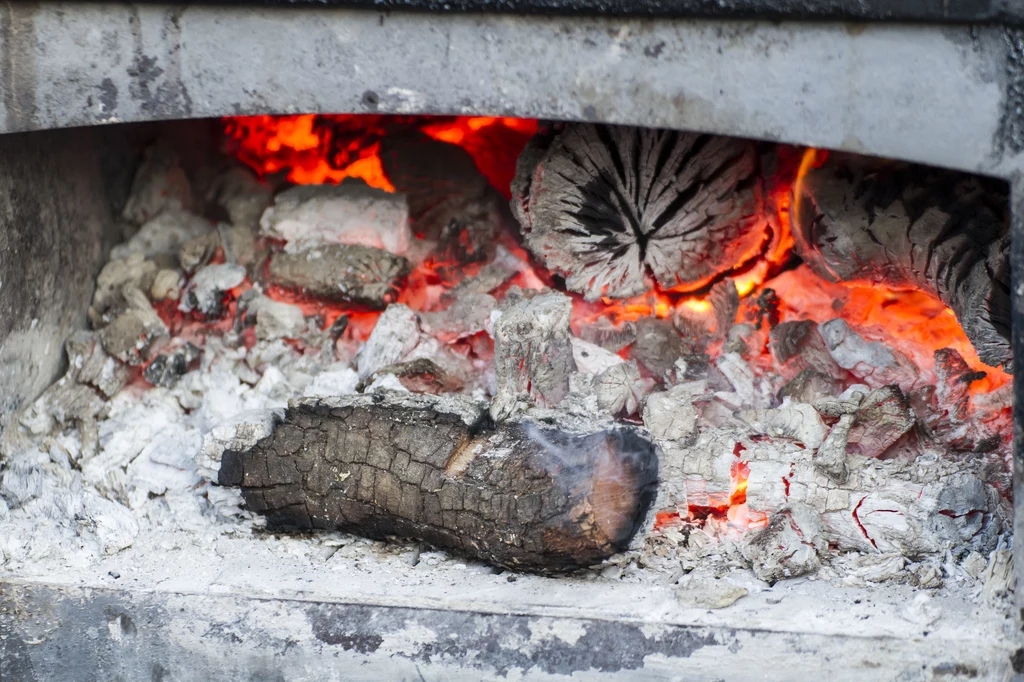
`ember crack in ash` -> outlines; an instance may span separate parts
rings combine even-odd
[[[212,528],[246,534],[271,526],[342,530],[377,538],[400,536],[518,570],[553,572],[596,566],[595,575],[670,580],[697,569],[718,575],[742,566],[767,583],[808,573],[842,582],[900,580],[932,588],[967,565],[976,580],[1009,542],[1011,391],[1001,309],[1005,286],[1005,195],[993,183],[920,168],[811,150],[666,131],[489,118],[300,115],[224,119],[220,165],[189,176],[167,139],[147,152],[122,216],[134,229],[99,275],[88,331],[69,339],[70,370],[3,434],[1,561],[20,566],[42,553],[68,553],[85,562],[125,550],[154,528]],[[581,464],[564,451],[560,443],[588,443]]]

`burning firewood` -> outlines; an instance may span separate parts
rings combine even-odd
[[[329,244],[296,253],[279,252],[273,255],[269,263],[268,274],[270,283],[288,289],[295,290],[308,295],[342,303],[350,303],[373,309],[382,309],[398,297],[398,285],[408,272],[408,260],[380,249],[359,245]]]
[[[755,144],[737,139],[639,128],[570,124],[556,134],[540,134],[533,139],[520,158],[513,187],[513,209],[524,230],[529,247],[548,268],[565,277],[567,288],[595,301],[603,296],[623,298],[649,291],[648,274],[664,289],[685,285],[693,288],[740,262],[766,238],[769,226],[764,216]]]
[[[658,463],[653,445],[629,428],[583,432],[522,422],[486,427],[487,417],[469,403],[448,399],[378,394],[293,401],[275,432],[245,452],[224,452],[219,475],[221,485],[240,486],[249,509],[265,514],[272,528],[327,528],[344,530],[378,538],[393,536],[419,539],[468,556],[518,570],[558,572],[594,564],[625,548],[652,499]]]
[[[869,281],[894,287],[912,286],[934,294],[952,309],[982,361],[992,366],[1010,366],[1009,225],[1005,195],[976,179],[967,180],[939,171],[926,172],[900,167],[875,168],[868,166],[845,169],[832,164],[809,172],[800,184],[793,214],[797,250],[818,275],[833,281]]]
[[[570,375],[576,370],[570,332],[571,298],[553,291],[529,297],[517,289],[511,289],[502,306],[501,315],[494,327],[495,354],[494,359],[497,378],[497,392],[492,402],[491,415],[497,422],[508,419],[533,402],[542,407],[556,406],[568,393]]]
[[[480,172],[469,153],[460,146],[433,139],[420,132],[410,131],[403,134],[390,135],[382,139],[380,153],[381,163],[388,178],[398,191],[407,196],[410,225],[417,236],[438,242],[439,249],[435,256],[442,264],[461,264],[488,260],[495,252],[494,236],[503,224],[513,223],[506,202]]]

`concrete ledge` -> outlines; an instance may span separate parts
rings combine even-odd
[[[478,114],[602,121],[681,128],[855,151],[1006,176],[1023,166],[1024,141],[1017,145],[1017,105],[1009,100],[1023,65],[1013,60],[1017,33],[1000,27],[937,26],[900,24],[790,23],[504,15],[393,13],[337,8],[142,5],[44,2],[0,5],[0,132],[115,122],[262,113],[337,112]]]
[[[863,637],[772,632],[722,626],[699,626],[372,605],[135,590],[80,588],[10,581],[0,584],[0,677],[25,681],[71,679],[85,671],[99,679],[410,680],[546,679],[726,680],[991,679],[1005,679],[1011,674],[1010,651],[996,642],[952,643],[941,638]]]

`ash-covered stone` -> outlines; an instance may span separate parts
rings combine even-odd
[[[597,375],[602,373],[614,366],[626,362],[623,358],[595,344],[583,340],[573,336],[571,340],[573,359],[578,370],[582,372]]]
[[[652,374],[658,381],[664,381],[669,372],[673,370],[676,360],[682,356],[691,354],[692,348],[684,340],[669,320],[653,318],[642,318],[635,323],[635,340],[632,347],[632,356]]]
[[[653,393],[646,398],[643,408],[643,418],[645,427],[655,437],[656,442],[669,441],[676,447],[688,447],[696,441],[698,430],[699,413],[694,404],[694,400],[700,387],[693,384],[679,384],[666,391]]]
[[[497,300],[487,293],[474,293],[465,291],[452,300],[448,307],[441,311],[420,313],[420,318],[423,331],[434,336],[440,340],[448,342],[478,333],[486,329],[497,306]]]
[[[349,303],[373,309],[382,309],[398,298],[400,283],[410,270],[407,259],[377,248],[360,245],[330,244],[295,253],[280,252],[273,255],[269,263],[268,276],[270,283],[314,297],[342,303]]]
[[[630,361],[612,365],[593,379],[593,390],[602,413],[612,416],[628,416],[636,414],[645,397],[654,385],[654,381],[643,379],[635,361]]]
[[[94,387],[108,398],[113,397],[127,384],[131,373],[128,367],[105,352],[95,332],[79,331],[72,335],[65,344],[69,362],[69,374],[74,381]]]
[[[419,344],[420,334],[416,313],[403,304],[392,304],[382,313],[359,355],[357,362],[358,373],[361,380],[367,380],[381,368],[398,363]]]
[[[804,369],[784,385],[778,392],[779,401],[789,398],[794,401],[812,404],[821,399],[834,396],[842,391],[842,383],[812,369]]]
[[[211,231],[203,235],[190,239],[183,244],[178,251],[178,260],[181,267],[186,273],[191,273],[210,262],[217,248],[221,246],[220,234],[216,231]]]
[[[510,252],[500,244],[495,247],[495,256],[490,262],[483,266],[476,276],[462,279],[453,287],[442,295],[442,299],[456,299],[466,294],[490,294],[524,270],[528,269],[528,264]]]
[[[848,441],[851,450],[868,457],[880,457],[915,425],[915,416],[906,397],[897,385],[889,385],[871,391],[860,404],[856,414],[856,420],[850,429]]]
[[[258,227],[260,219],[264,212],[272,204],[272,189],[266,184],[259,181],[249,169],[241,166],[232,166],[216,177],[211,183],[207,193],[207,200],[221,209],[228,217],[233,227],[241,227],[252,236]]]
[[[372,187],[359,180],[347,179],[339,185],[304,185],[291,188],[276,195],[273,206],[266,209],[259,222],[263,233],[287,241],[287,252],[298,253],[314,247],[332,244],[360,245],[379,249],[398,256],[407,255],[412,236],[409,226],[409,211],[404,195],[387,192]]]
[[[636,329],[633,322],[624,322],[617,324],[603,316],[582,325],[578,333],[581,339],[599,346],[611,352],[615,353],[632,344],[636,339]]]
[[[207,318],[216,318],[222,316],[224,311],[224,300],[226,293],[243,282],[246,275],[245,268],[239,265],[225,264],[203,266],[190,280],[183,293],[178,308],[182,312],[196,312]]]
[[[760,434],[780,438],[791,439],[802,444],[810,450],[817,450],[826,438],[828,430],[817,411],[810,405],[785,401],[779,407],[738,412],[738,417],[746,423],[753,434]]]
[[[834,360],[824,339],[813,321],[803,321],[783,322],[771,329],[769,336],[769,348],[780,372],[786,380],[794,377],[805,371],[813,371],[836,380],[841,380],[848,377],[848,373]]]
[[[432,360],[425,358],[419,358],[412,360],[383,367],[376,372],[376,378],[385,375],[393,375],[407,391],[415,393],[438,395],[446,393],[456,392],[462,389],[463,383],[459,378],[450,374]]]
[[[301,308],[297,306],[281,302],[265,297],[258,297],[248,303],[247,314],[254,314],[256,318],[255,332],[258,339],[269,340],[284,338],[294,339],[300,337],[307,327],[306,320]]]
[[[908,360],[898,355],[884,343],[867,341],[855,331],[841,317],[819,324],[818,328],[827,345],[832,357],[840,367],[848,371],[856,378],[874,388],[889,384],[912,385],[917,378],[916,371]]]

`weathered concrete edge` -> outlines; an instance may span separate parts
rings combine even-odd
[[[604,679],[627,673],[632,680],[705,679],[730,673],[730,679],[767,679],[806,679],[853,679],[868,673],[875,678],[930,671],[933,676],[955,673],[1000,680],[1009,674],[1011,651],[1000,645],[956,647],[941,641],[799,635],[719,627],[701,627],[572,618],[241,597],[236,595],[202,595],[72,587],[2,580],[0,596],[0,679],[36,680],[69,679],[84,672],[106,679],[350,679],[357,668],[359,679],[472,679],[525,675],[530,679]]]
[[[301,7],[326,6],[441,12],[497,12],[527,14],[545,13],[565,15],[640,16],[785,20],[926,21],[931,22],[1024,22],[1024,8],[1014,4],[1012,0],[986,0],[952,3],[935,0],[808,0],[199,0],[194,4],[223,5],[257,5]]]
[[[54,381],[64,368],[64,341],[74,330],[83,327],[96,276],[111,238],[112,222],[100,160],[103,154],[102,131],[58,130],[43,135],[23,134],[0,136],[0,433],[13,415]]]
[[[1006,177],[1024,166],[1024,151],[1017,143],[1012,30],[996,26],[766,22],[503,15],[392,13],[353,9],[143,5],[49,2],[0,5],[0,132],[131,121],[271,113],[329,112],[478,114],[643,124],[737,135],[893,157]]]

